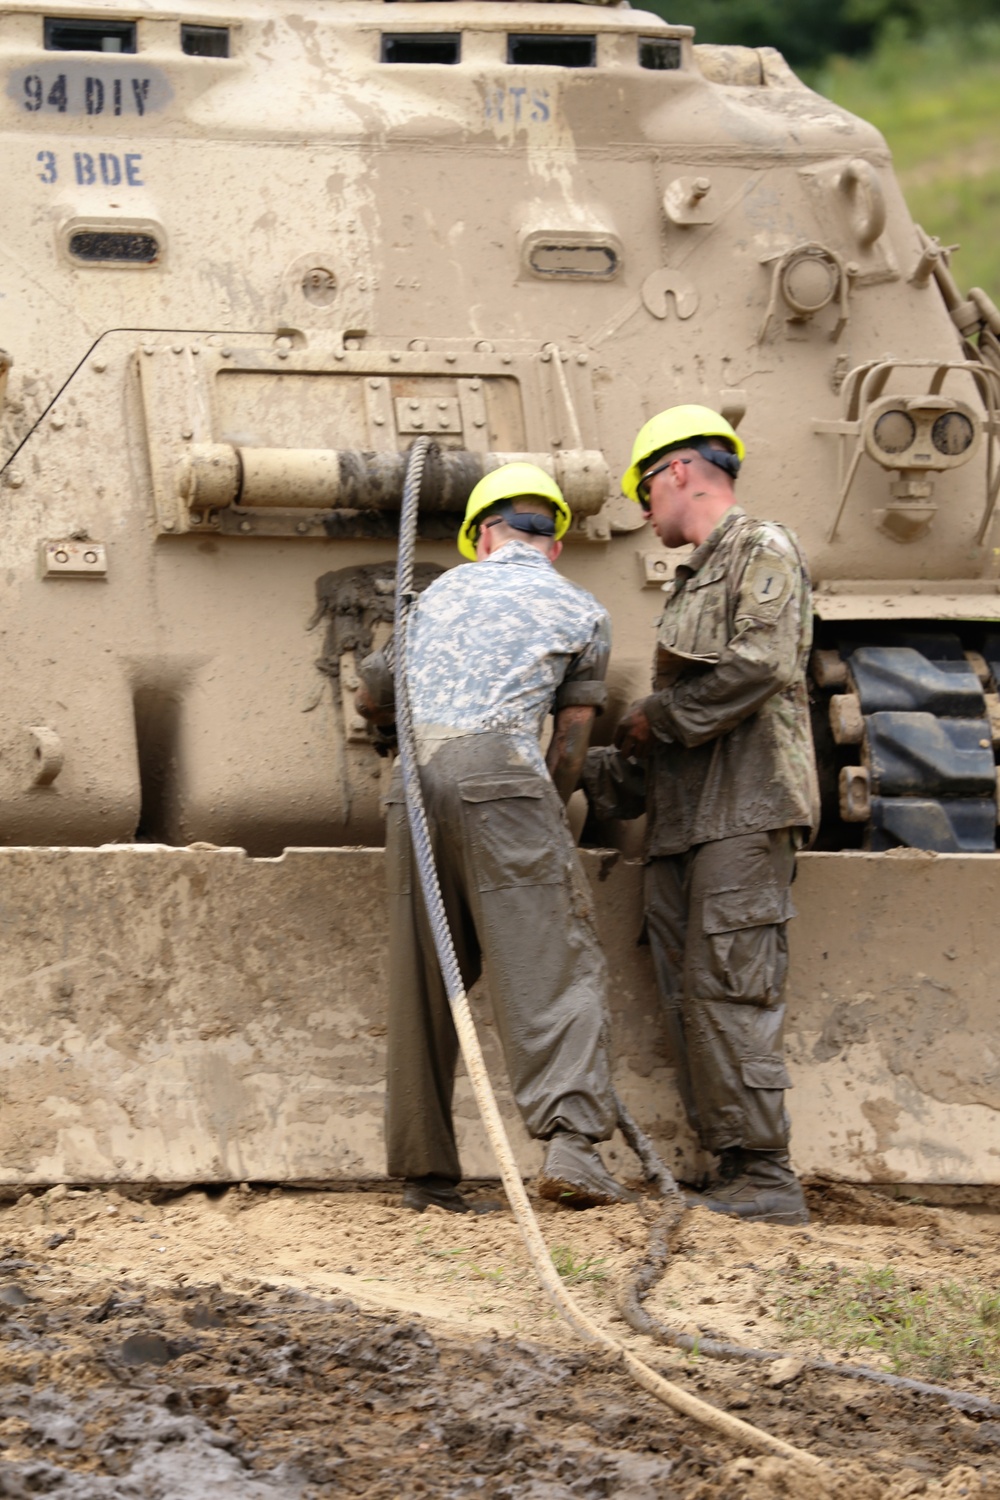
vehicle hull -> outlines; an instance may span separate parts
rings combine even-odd
[[[354,848],[289,850],[279,859],[251,859],[241,850],[172,849],[141,846],[0,850],[0,895],[5,947],[0,1015],[0,1188],[57,1183],[352,1182],[384,1176],[382,1133],[386,974],[382,850]],[[1000,963],[991,921],[1000,893],[1000,858],[907,853],[896,858],[859,853],[804,854],[794,890],[788,1033],[794,1159],[800,1172],[882,1183],[1000,1184],[1000,1084],[995,1015]],[[617,855],[585,851],[611,974],[612,1027],[618,1089],[678,1172],[701,1164],[683,1120],[661,1034],[648,949],[640,945],[642,866]],[[476,1008],[489,1064],[523,1171],[531,1175],[541,1158],[515,1116],[485,993]],[[455,1090],[462,1158],[467,1177],[496,1174],[465,1078]],[[607,1149],[626,1176],[636,1165],[617,1138]]]

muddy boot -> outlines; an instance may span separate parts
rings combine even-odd
[[[497,1211],[502,1206],[495,1202],[476,1204],[469,1202],[458,1190],[453,1182],[441,1176],[432,1174],[421,1177],[405,1180],[402,1195],[402,1207],[421,1213],[432,1205],[449,1212],[462,1214],[469,1213],[481,1214]]]
[[[703,1173],[699,1180],[680,1180],[683,1199],[690,1207],[705,1206],[704,1195],[731,1182],[741,1174],[744,1164],[744,1154],[741,1147],[725,1148],[719,1152],[717,1165],[712,1171]]]
[[[558,1133],[551,1139],[537,1184],[538,1195],[567,1207],[578,1209],[637,1201],[638,1194],[621,1186],[608,1172],[595,1146],[583,1136],[575,1133]]]
[[[749,1221],[794,1225],[809,1223],[809,1216],[802,1189],[785,1152],[741,1151],[740,1170],[727,1181],[721,1180],[703,1194],[685,1194],[690,1206],[701,1206],[713,1211]]]
[[[711,1186],[715,1187],[725,1185],[731,1182],[743,1172],[746,1160],[746,1154],[741,1147],[725,1148],[719,1152],[718,1162]]]

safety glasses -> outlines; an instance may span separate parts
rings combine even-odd
[[[651,511],[648,489],[649,482],[658,474],[667,469],[672,463],[677,462],[687,465],[693,461],[689,458],[681,458],[675,454],[671,454],[646,472],[642,474],[637,485],[637,495],[639,503],[647,517]]]

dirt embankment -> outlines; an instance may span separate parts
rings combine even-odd
[[[391,1194],[232,1190],[217,1197],[194,1191],[153,1203],[111,1192],[54,1190],[0,1211],[0,1496],[56,1495],[71,1500],[310,1500],[323,1496],[486,1496],[493,1500],[552,1500],[609,1496],[638,1500],[1000,1500],[1000,1418],[988,1412],[967,1416],[935,1399],[805,1370],[798,1374],[680,1355],[632,1334],[617,1314],[618,1298],[646,1243],[646,1221],[638,1205],[575,1214],[540,1204],[541,1224],[556,1260],[586,1310],[680,1385],[828,1461],[824,1474],[803,1478],[781,1461],[741,1452],[642,1394],[611,1362],[576,1343],[538,1292],[508,1211],[477,1218],[403,1212]],[[830,1188],[814,1196],[815,1222],[804,1229],[736,1225],[701,1211],[687,1215],[676,1236],[672,1266],[647,1305],[660,1321],[701,1336],[844,1359],[837,1342],[790,1336],[788,1308],[835,1275],[875,1271],[902,1287],[1000,1288],[1000,1221],[993,1215],[890,1204],[870,1193]],[[959,1350],[951,1384],[1000,1400],[1000,1384]],[[889,1355],[850,1348],[853,1361],[887,1365]]]

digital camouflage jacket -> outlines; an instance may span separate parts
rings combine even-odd
[[[543,775],[547,774],[539,740],[547,713],[573,704],[602,708],[607,697],[604,682],[610,650],[610,622],[606,609],[589,593],[563,577],[536,547],[511,540],[485,560],[450,568],[426,588],[417,601],[408,636],[408,682],[418,758],[425,763],[443,741],[487,732],[508,734],[524,761]],[[360,672],[376,705],[384,708],[394,701],[390,651],[373,652],[361,665]]]
[[[735,504],[684,564],[680,564],[658,625],[653,694],[642,703],[656,738],[647,766],[647,856],[672,855],[709,841],[794,826],[808,833],[818,823],[818,792],[805,675],[812,638],[811,590],[807,564],[791,531],[778,523],[753,519]]]

